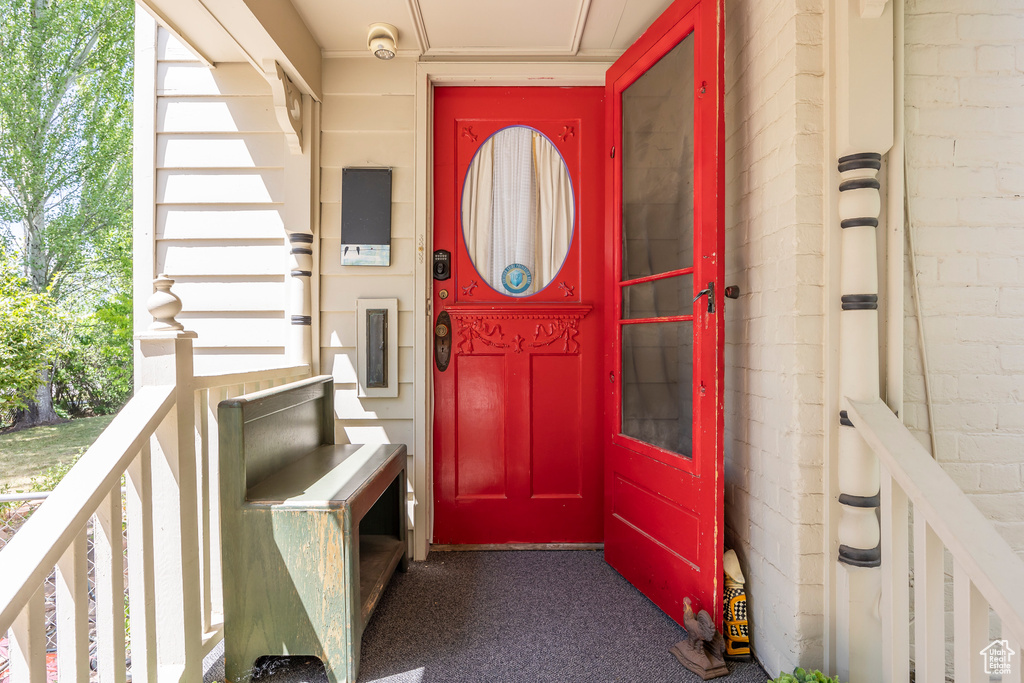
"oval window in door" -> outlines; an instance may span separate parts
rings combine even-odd
[[[469,166],[464,183],[461,212],[464,240],[472,263],[485,282],[498,292],[509,296],[522,297],[537,293],[552,282],[563,265],[572,239],[575,208],[571,180],[563,158],[550,140],[541,133],[527,126],[511,126],[498,131],[481,145]]]

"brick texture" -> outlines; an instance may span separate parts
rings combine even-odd
[[[927,0],[906,1],[907,124],[908,173],[925,338],[928,355],[938,460],[1019,553],[1024,554],[1024,520],[1021,503],[1024,469],[1024,205],[1024,0],[1004,0],[982,4]],[[929,440],[912,289],[907,289],[905,422],[926,445]]]
[[[741,298],[726,302],[725,494],[726,546],[735,548],[745,566],[754,649],[770,673],[798,666],[821,666],[823,655],[823,465],[823,296],[824,274],[821,192],[823,153],[823,19],[820,2],[801,0],[734,0],[726,2],[726,280],[741,287]]]

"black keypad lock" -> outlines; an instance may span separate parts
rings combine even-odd
[[[446,280],[450,278],[451,270],[450,260],[451,256],[450,252],[446,250],[435,250],[433,257],[433,276],[435,280]]]

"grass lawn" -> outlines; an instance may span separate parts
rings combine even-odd
[[[11,491],[27,490],[33,477],[41,476],[49,468],[61,462],[67,462],[79,452],[92,444],[102,431],[113,419],[113,415],[75,419],[58,425],[42,426],[7,434],[0,434],[0,491],[8,484]]]

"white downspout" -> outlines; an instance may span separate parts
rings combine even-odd
[[[905,189],[905,111],[904,92],[905,82],[904,59],[904,0],[894,0],[893,13],[893,68],[894,72],[893,91],[893,143],[888,155],[886,171],[886,308],[886,353],[885,400],[890,409],[902,419],[904,392],[904,333],[905,319],[904,294],[905,241],[906,233],[904,225]]]

